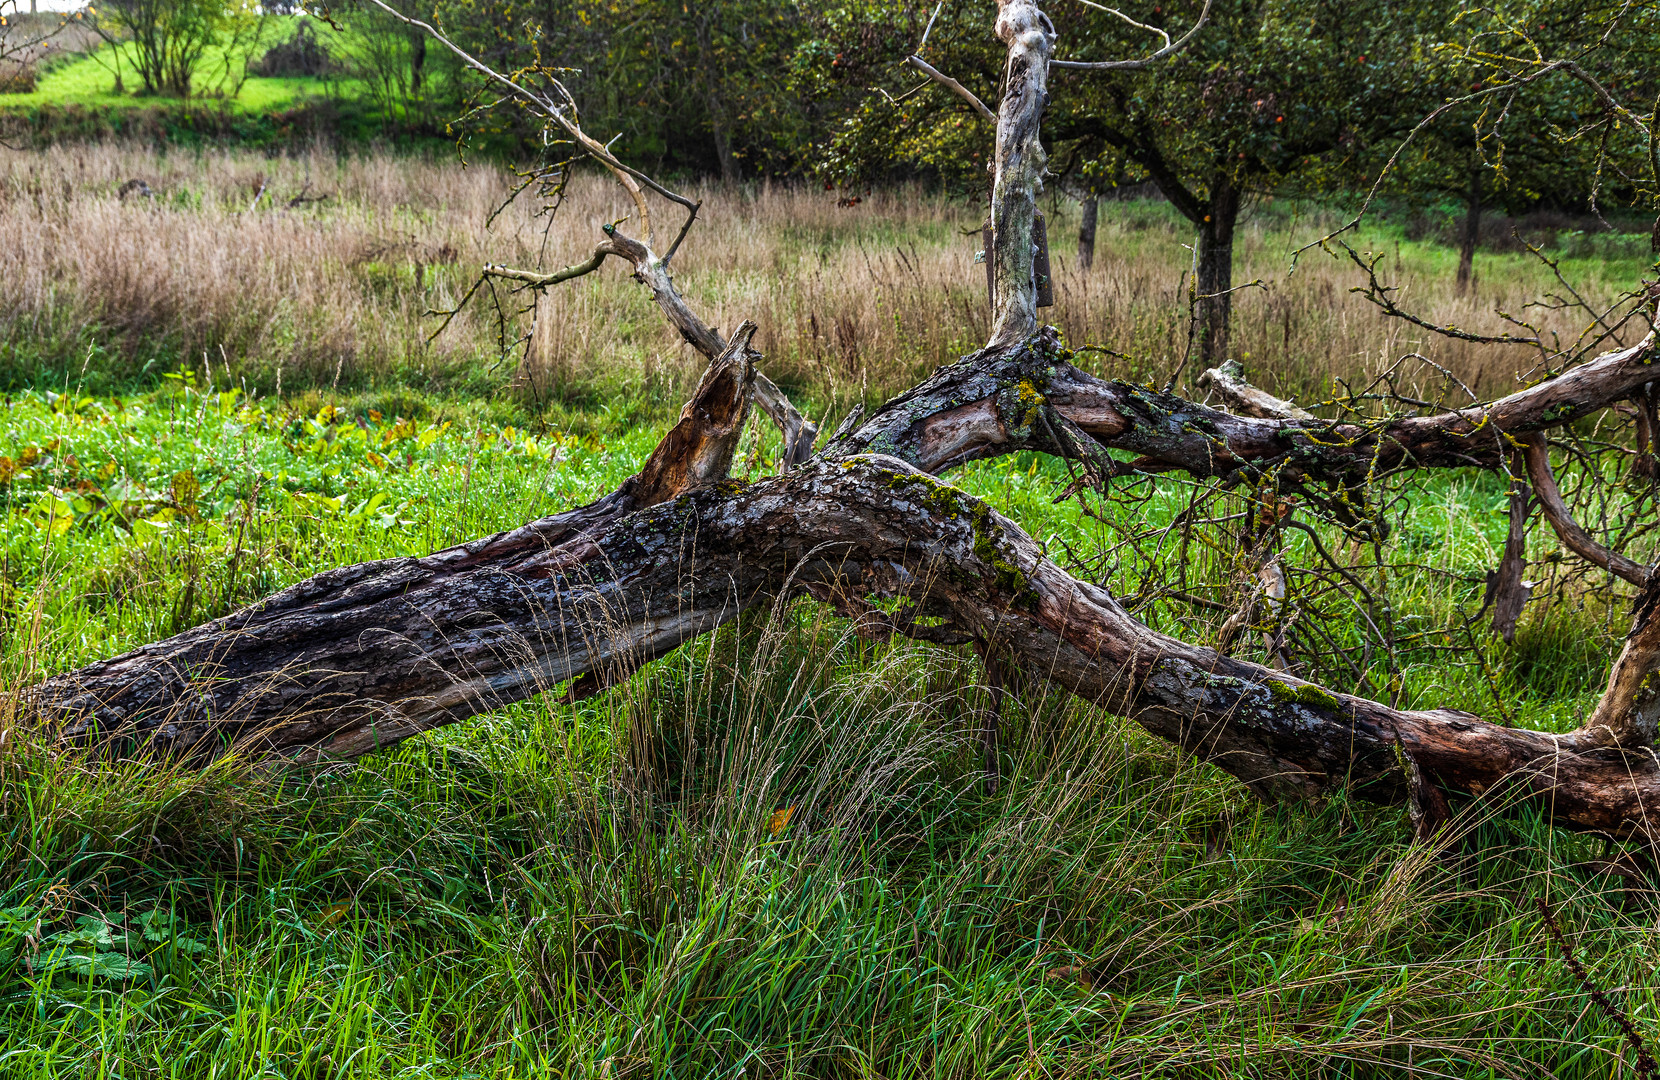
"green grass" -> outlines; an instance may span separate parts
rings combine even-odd
[[[280,774],[232,761],[200,774],[143,764],[91,765],[0,727],[0,1074],[6,1077],[1115,1076],[1606,1076],[1619,1074],[1620,1035],[1550,952],[1532,901],[1547,896],[1593,974],[1648,1033],[1655,1018],[1652,896],[1585,865],[1601,845],[1472,803],[1437,846],[1413,845],[1404,812],[1334,799],[1320,806],[1270,806],[1125,722],[1037,690],[1003,713],[1003,788],[983,792],[973,738],[987,704],[971,654],[918,644],[871,644],[806,603],[686,647],[604,695],[573,707],[537,699],[415,740],[346,768]],[[593,498],[635,470],[671,417],[569,412],[543,423],[502,404],[411,395],[251,402],[183,375],[131,398],[14,395],[0,435],[7,682],[16,684],[157,638],[334,564],[429,550]],[[1482,643],[1498,682],[1429,650],[1400,657],[1407,700],[1485,710],[1495,686],[1522,723],[1563,725],[1594,696],[1616,636],[1586,612],[1533,614],[1516,649]],[[1502,541],[1501,490],[1488,476],[1453,474],[1412,489],[1396,530],[1398,555],[1439,571],[1400,575],[1390,599],[1401,614],[1449,626]],[[1113,533],[1052,497],[1065,467],[1024,454],[970,467],[954,478],[1061,551],[1095,555]],[[1096,506],[1114,526],[1167,524],[1189,496],[1175,486],[1140,504]],[[1195,612],[1163,602],[1142,614],[1200,638],[1214,628]],[[1133,591],[1145,564],[1127,555],[1103,574],[1122,595]],[[770,468],[770,436],[739,461],[740,473]]]
[[[128,109],[149,108],[169,102],[164,98],[147,98],[137,94],[142,86],[132,59],[133,46],[129,43],[118,47],[104,46],[91,54],[75,54],[45,68],[32,93],[0,95],[0,108],[36,108],[49,105]],[[315,79],[249,77],[234,98],[223,96],[229,86],[222,78],[224,61],[222,49],[210,47],[204,54],[197,83],[196,103],[218,105],[237,113],[258,115],[287,110],[325,97],[323,85]],[[118,66],[123,76],[124,93],[115,94],[115,72]],[[352,86],[336,82],[337,93],[351,93]]]

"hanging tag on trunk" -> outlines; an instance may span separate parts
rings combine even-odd
[[[1052,307],[1054,303],[1049,251],[1045,221],[1042,212],[1037,210],[1034,217],[1033,229],[1034,263],[1033,268],[1036,291],[1036,307]],[[981,260],[985,263],[988,303],[988,307],[995,308],[995,301],[992,218],[987,217],[983,223],[981,232],[982,242]]]
[[[1051,277],[1049,248],[1045,220],[1041,210],[1035,212],[1033,228],[1034,260],[1034,276],[1036,288],[1036,304],[1038,308],[1052,307],[1054,303],[1053,285]]]

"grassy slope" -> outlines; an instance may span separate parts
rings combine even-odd
[[[45,106],[127,110],[153,108],[160,104],[177,104],[168,100],[137,96],[141,83],[132,60],[133,46],[129,43],[119,46],[100,46],[95,52],[75,54],[58,59],[44,69],[32,93],[0,95],[0,109],[33,109]],[[196,82],[199,104],[222,107],[234,113],[257,116],[292,109],[325,96],[325,88],[349,96],[358,91],[354,80],[335,80],[327,86],[317,79],[249,77],[233,99],[224,96],[229,84],[224,76],[225,57],[222,49],[211,46],[204,52]],[[121,70],[126,92],[115,94],[115,70]],[[319,38],[330,39],[334,33],[325,26],[319,33]]]
[[[1390,1075],[1406,1064],[1435,1076],[1612,1075],[1619,1034],[1551,954],[1531,902],[1548,896],[1593,973],[1647,1032],[1655,1015],[1653,914],[1644,897],[1581,867],[1598,845],[1468,806],[1441,848],[1413,846],[1404,813],[1335,801],[1319,807],[1266,807],[1128,724],[1037,694],[1004,714],[1006,786],[993,797],[980,791],[971,737],[985,707],[974,664],[956,650],[861,642],[808,604],[685,650],[612,692],[575,707],[535,700],[335,771],[294,777],[229,765],[201,776],[133,765],[91,768],[0,731],[0,1077],[672,1076]],[[126,398],[14,394],[0,426],[6,686],[144,642],[334,564],[432,549],[594,497],[629,474],[663,429],[668,413],[620,398],[541,426],[505,402],[430,399],[405,391],[248,402],[191,376]],[[1489,711],[1495,692],[1523,724],[1565,726],[1592,701],[1618,631],[1570,605],[1535,606],[1514,649],[1484,645],[1488,672],[1427,651],[1403,656],[1406,699]],[[1451,475],[1410,492],[1396,541],[1427,569],[1402,575],[1391,598],[1402,615],[1443,626],[1480,602],[1478,581],[1502,541],[1502,489],[1491,476]],[[1088,556],[1112,534],[1051,498],[1063,468],[1023,455],[970,468],[955,478],[1051,541]],[[729,308],[763,286],[687,266],[681,285]],[[1179,487],[1143,505],[1099,510],[1162,525],[1187,503]],[[1157,223],[1129,224],[1111,224],[1116,259],[1161,242]],[[1413,272],[1446,256],[1428,245],[1400,245]],[[1215,628],[1167,608],[1154,615],[1201,637]],[[746,454],[741,469],[766,469],[771,437]],[[1484,258],[1484,274],[1522,273],[1526,263]],[[801,242],[828,252],[846,236],[828,231]],[[1138,568],[1126,560],[1108,578],[1123,589]],[[1555,546],[1535,530],[1535,559]]]

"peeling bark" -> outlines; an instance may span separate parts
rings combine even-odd
[[[995,33],[1009,48],[1004,78],[1005,94],[998,111],[992,203],[993,245],[986,255],[994,276],[994,308],[990,348],[1009,348],[1027,339],[1037,328],[1037,291],[1034,276],[1034,221],[1047,157],[1039,138],[1040,118],[1048,100],[1047,75],[1054,42],[1054,29],[1038,6],[1028,0],[1000,0]]]
[[[1241,415],[1264,418],[1315,420],[1313,415],[1289,402],[1276,397],[1246,381],[1242,365],[1237,361],[1230,360],[1202,373],[1196,381],[1199,386],[1213,390],[1232,411]]]

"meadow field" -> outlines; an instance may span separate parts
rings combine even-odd
[[[341,563],[432,551],[588,501],[634,472],[676,416],[703,364],[664,324],[648,293],[613,264],[545,296],[482,295],[437,333],[484,261],[551,268],[585,259],[604,224],[629,214],[615,187],[579,176],[556,216],[519,202],[492,218],[513,178],[494,164],[324,150],[289,157],[71,145],[0,155],[0,634],[0,1076],[24,1078],[1308,1076],[1615,1077],[1636,1069],[1634,1046],[1589,986],[1649,1040],[1659,1039],[1657,893],[1604,845],[1488,801],[1466,802],[1434,842],[1415,842],[1407,812],[1347,798],[1277,806],[1124,720],[1035,686],[1001,713],[1002,784],[987,791],[975,741],[990,700],[971,650],[869,639],[808,600],[745,619],[576,705],[550,693],[341,766],[291,771],[235,759],[205,769],[84,758],[10,718],[31,682],[172,634]],[[980,345],[988,331],[984,270],[974,260],[983,208],[916,186],[871,191],[850,207],[817,187],[696,187],[704,210],[675,263],[678,288],[712,326],[756,320],[763,369],[826,429]],[[1511,646],[1471,622],[1504,543],[1506,484],[1492,472],[1451,470],[1392,489],[1390,542],[1353,563],[1402,631],[1373,653],[1349,585],[1294,576],[1293,589],[1344,649],[1308,653],[1309,677],[1414,705],[1468,708],[1548,731],[1574,727],[1596,700],[1625,627],[1623,602],[1570,568],[1541,526],[1527,552],[1541,584]],[[1346,207],[1264,201],[1241,233],[1233,348],[1254,382],[1312,407],[1393,368],[1401,393],[1435,403],[1501,395],[1538,378],[1536,351],[1430,338],[1353,295],[1354,263],[1306,244],[1342,223]],[[987,500],[1151,622],[1205,643],[1220,633],[1240,551],[1195,539],[1182,592],[1155,578],[1141,540],[1192,511],[1193,489],[1056,501],[1070,477],[1064,463],[1026,453],[960,468],[949,481]],[[1059,326],[1081,367],[1140,382],[1189,386],[1188,232],[1162,201],[1105,202],[1094,266],[1072,255],[1077,210],[1048,200]],[[1570,342],[1586,331],[1584,312],[1545,300],[1569,282],[1595,307],[1632,288],[1651,265],[1645,238],[1558,229],[1541,253],[1482,251],[1472,292],[1452,289],[1456,252],[1383,215],[1348,237],[1424,318],[1496,334],[1508,312]],[[776,467],[777,436],[757,426],[733,472],[751,478]],[[1287,541],[1298,558],[1347,541],[1318,527]],[[1540,914],[1541,899],[1584,970],[1576,975]],[[1244,500],[1223,494],[1204,505],[1238,515]]]

